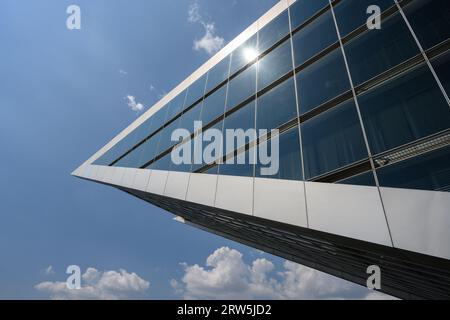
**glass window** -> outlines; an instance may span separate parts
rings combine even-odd
[[[294,81],[293,76],[264,94],[258,98],[257,111],[257,129],[265,129],[269,130],[278,128],[281,125],[297,117],[297,112]]]
[[[198,101],[199,99],[203,97],[204,94],[206,77],[205,74],[201,77],[188,87],[187,94],[185,105],[183,110],[189,107],[194,103]]]
[[[356,86],[384,72],[419,53],[419,50],[407,27],[400,14],[397,13],[393,16],[382,21],[382,28],[379,30],[371,30],[367,31],[345,45],[345,49],[353,81]]]
[[[359,97],[359,102],[372,153],[376,154],[443,130],[450,127],[450,109],[427,65],[423,65],[397,78],[389,81],[383,85]]]
[[[247,150],[239,155],[228,159],[227,163],[220,164],[218,169],[219,175],[226,175],[246,177],[253,177],[254,157],[255,153],[253,148],[248,150]]]
[[[233,52],[231,57],[230,76],[243,67],[256,59],[258,55],[257,46],[257,39],[256,35],[254,35]]]
[[[259,52],[262,53],[264,52],[281,39],[285,36],[289,34],[289,24],[288,13],[286,10],[274,19],[267,25],[259,31],[258,36],[258,40]]]
[[[169,125],[164,128],[161,133],[161,139],[158,148],[158,154],[159,154],[165,151],[176,144],[180,142],[181,141],[173,141],[171,140],[171,136],[174,130],[180,127],[178,126],[179,122],[179,119],[177,119]]]
[[[295,61],[295,65],[299,66],[318,53],[329,46],[338,41],[337,33],[335,27],[331,12],[327,11],[311,23],[306,26],[293,35],[293,42]]]
[[[303,123],[301,128],[305,167],[305,177],[309,179],[348,165],[357,161],[368,157],[367,150],[364,141],[362,131],[354,102],[351,100]]]
[[[450,4],[448,0],[415,0],[403,8],[404,12],[422,46],[425,50],[450,38]]]
[[[228,92],[227,99],[227,110],[228,110],[236,106],[243,101],[256,93],[256,64],[254,64],[248,68],[241,73],[229,82]]]
[[[166,118],[167,110],[169,110],[165,107],[161,108],[163,109],[158,110],[155,114],[151,116],[152,120],[151,125],[150,123],[149,135],[153,133],[164,125]]]
[[[205,98],[202,109],[201,114],[201,118],[204,126],[220,116],[224,115],[225,104],[227,85],[224,85],[209,96]]]
[[[374,177],[372,170],[368,172],[364,173],[336,182],[339,184],[355,185],[362,186],[376,186],[376,185]]]
[[[141,162],[144,164],[148,162],[154,158],[157,154],[156,153],[158,146],[158,144],[160,140],[161,132],[158,132],[158,133],[143,143],[143,151],[141,157]]]
[[[301,71],[296,75],[297,79],[297,83],[299,100],[299,106],[300,114],[303,114],[351,89],[350,88],[350,83],[340,47],[329,54]]]
[[[228,79],[228,75],[230,62],[230,56],[228,56],[222,60],[212,68],[209,70],[207,79],[206,92],[208,92],[223,82]]]
[[[193,142],[192,151],[195,152],[204,152],[207,146],[214,142],[213,137],[212,139],[213,141],[205,141],[205,139],[197,140]],[[199,153],[202,155],[201,159],[201,163],[194,163],[198,160],[193,158],[192,172],[193,171],[194,172],[206,166],[206,165],[210,165],[212,163],[206,163],[204,160],[203,153]],[[208,129],[214,129],[219,130],[222,134],[223,121],[220,121],[210,128]],[[214,159],[215,162],[219,162],[223,155],[224,154],[217,154],[217,159]],[[215,151],[220,152],[223,150],[222,142],[221,140],[219,141],[220,145],[220,149]],[[197,151],[196,147],[201,147],[202,149],[198,151]],[[194,139],[200,139],[197,135]]]
[[[302,24],[311,17],[317,12],[324,7],[329,5],[328,0],[297,0],[290,8],[291,21],[292,29],[293,30]]]
[[[193,148],[192,142],[193,141],[189,140],[180,145],[175,146],[172,152],[176,155],[182,157],[187,156],[183,153],[187,153],[189,157],[189,161],[186,163],[175,164],[172,160],[171,163],[170,170],[172,171],[185,172],[190,172],[192,164],[191,165],[192,161],[193,152],[192,148]]]
[[[448,96],[450,96],[450,51],[432,60],[432,64],[435,71]]]
[[[167,106],[166,105],[167,110],[166,121],[168,121],[178,114],[183,110],[183,107],[185,102],[186,94],[186,90],[185,90],[169,102]]]
[[[200,102],[191,109],[186,112],[184,112],[180,118],[179,127],[185,129],[189,130],[190,134],[194,132],[194,122],[200,120],[200,116],[202,107],[202,103]]]
[[[218,165],[216,165],[212,167],[207,170],[202,172],[202,174],[218,174]]]
[[[272,175],[262,175],[261,169],[270,167],[270,164],[264,166],[258,154],[258,160],[256,164],[255,173],[255,177],[280,179],[291,180],[302,180],[300,144],[298,127],[295,127],[283,133],[279,137],[279,146],[278,171]],[[272,154],[271,142],[270,140],[262,143],[257,148],[267,148],[267,154],[270,158]]]
[[[244,141],[240,141],[236,138],[232,141],[227,140],[226,131],[228,129],[232,130],[241,129],[245,131],[255,128],[255,101],[253,101],[236,111],[231,114],[224,119],[224,127],[223,132],[225,141],[224,146],[224,152],[226,147],[227,153],[241,147],[255,138],[254,136],[250,137]],[[231,150],[230,147],[235,145],[235,148]]]
[[[136,138],[135,136],[136,144],[140,142],[149,136],[149,131],[152,120],[153,120],[151,116],[150,118],[143,122],[140,126],[135,129],[136,134],[135,132]]]
[[[446,147],[441,149],[391,165],[378,169],[378,176],[380,185],[386,187],[403,188],[427,190],[450,191],[450,169],[449,165],[450,153],[450,147]]]
[[[171,158],[171,153],[169,153],[163,157],[150,165],[147,168],[154,170],[169,170],[171,166],[172,163]]]
[[[141,145],[129,153],[116,163],[115,166],[120,167],[138,168],[142,166],[143,164],[141,161],[141,157],[143,150],[143,146],[141,143]]]
[[[264,88],[287,73],[292,70],[292,54],[290,41],[289,39],[262,58],[258,63],[258,91]]]
[[[379,6],[382,12],[395,4],[393,0],[343,0],[338,3],[334,8],[335,13],[337,22],[341,36],[343,37],[347,35],[354,30],[361,26],[366,24],[367,20],[371,14],[367,14],[367,8],[372,5],[376,5]]]

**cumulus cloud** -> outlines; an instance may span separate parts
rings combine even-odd
[[[387,298],[388,296],[373,292],[340,279],[298,264],[286,260],[281,271],[276,272],[274,264],[265,258],[258,258],[250,264],[246,264],[243,259],[243,255],[238,251],[227,247],[223,247],[218,249],[207,258],[205,266],[182,264],[184,271],[184,275],[180,281],[172,279],[170,283],[176,293],[187,299],[367,299]]]
[[[52,265],[49,265],[44,271],[44,272],[46,275],[50,275],[54,274],[54,271]]]
[[[68,289],[65,282],[43,282],[36,285],[35,289],[48,294],[51,299],[60,300],[69,300],[84,299],[88,300],[105,299],[109,300],[135,298],[146,291],[149,287],[150,283],[140,277],[135,273],[129,273],[125,270],[121,269],[118,271],[99,271],[92,267],[87,269],[85,273],[81,276],[82,284],[81,289]]]
[[[202,25],[204,30],[204,35],[199,39],[194,40],[193,48],[197,51],[203,50],[210,55],[211,55],[218,51],[223,47],[225,42],[224,38],[218,35],[215,26],[215,22],[206,21],[200,13],[200,8],[198,2],[194,2],[194,3],[190,5],[188,13],[188,21],[192,23],[198,23]]]
[[[128,107],[132,110],[136,112],[138,112],[142,111],[144,107],[142,103],[140,103],[136,102],[136,98],[135,97],[131,95],[127,95],[126,98]]]

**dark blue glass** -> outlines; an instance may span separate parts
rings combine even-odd
[[[169,102],[167,106],[164,108],[167,108],[166,120],[164,121],[168,121],[170,120],[175,116],[179,114],[183,109],[185,103],[186,95],[186,90],[185,90]]]
[[[305,166],[305,177],[309,179],[326,173],[353,163],[360,160],[368,157],[367,150],[365,145],[362,131],[354,102],[351,100],[334,108],[307,121],[301,125],[302,140]]]
[[[259,52],[262,53],[264,52],[284,37],[289,34],[289,21],[288,14],[287,10],[286,10],[274,19],[267,25],[259,31],[258,36],[258,42]]]
[[[238,110],[227,116],[224,120],[224,126],[223,130],[224,138],[224,147],[228,153],[238,148],[255,139],[253,135],[244,141],[237,141],[236,137],[233,141],[227,139],[226,131],[227,129],[232,130],[241,129],[245,131],[255,128],[255,101],[253,101],[248,104],[242,107]],[[236,147],[230,150],[231,146],[235,146]]]
[[[277,128],[281,125],[297,117],[297,112],[294,79],[291,77],[285,81],[264,94],[258,98],[257,111],[257,130],[266,129],[269,131]]]
[[[297,0],[290,8],[291,21],[292,29],[293,30],[302,24],[307,20],[312,17],[315,13],[327,6],[329,6],[328,0]]]
[[[248,68],[241,73],[229,82],[228,92],[227,99],[227,110],[231,109],[248,98],[256,94],[256,64],[254,64]]]
[[[143,164],[147,163],[148,162],[154,158],[157,154],[156,154],[158,147],[159,142],[160,140],[161,132],[159,132],[153,136],[145,142],[144,141],[143,147],[143,151],[141,155],[141,160]]]
[[[181,118],[180,116],[179,128],[187,129],[191,133],[195,132],[194,131],[194,122],[200,120],[201,111],[202,107],[202,103],[200,102],[191,109],[182,114]]]
[[[344,46],[346,53],[352,78],[355,86],[360,84],[384,72],[405,61],[419,53],[419,49],[400,14],[397,14],[386,19],[382,20],[382,28],[379,30],[370,30],[366,32],[349,42]]]
[[[204,126],[216,119],[220,116],[223,116],[225,108],[225,101],[226,97],[227,85],[224,85],[209,96],[205,98],[202,109],[201,114],[201,118]]]
[[[401,188],[443,191],[450,192],[450,147],[446,147],[441,149],[391,165],[382,168],[377,170],[380,185],[386,187]]]
[[[171,153],[169,153],[163,157],[150,165],[147,167],[148,169],[157,170],[169,170],[171,166],[172,163],[171,158]]]
[[[376,186],[376,185],[374,177],[372,170],[368,172],[364,173],[336,182],[339,184],[355,185],[362,186]]]
[[[403,8],[404,12],[422,46],[425,50],[450,38],[450,2],[447,0],[415,0]]]
[[[329,54],[301,71],[297,75],[297,84],[299,100],[299,108],[300,114],[303,114],[351,89],[350,88],[350,83],[340,47]]]
[[[341,36],[343,37],[345,36],[362,25],[366,25],[367,20],[373,13],[367,14],[367,8],[372,5],[376,5],[380,7],[381,11],[382,12],[388,8],[395,5],[394,0],[341,0],[338,4],[334,6],[334,10],[336,17],[337,22]]]
[[[302,64],[315,55],[334,43],[338,41],[337,33],[332,15],[330,11],[327,11],[311,23],[297,32],[293,36],[293,45],[294,49],[295,65],[298,66]]]
[[[370,146],[373,154],[377,154],[415,140],[446,129],[450,128],[450,109],[427,65],[423,65],[408,72],[402,76],[389,81],[383,85],[362,95],[358,99]]]
[[[446,92],[449,97],[450,95],[450,51],[448,51],[448,52],[432,60],[431,62],[440,81]]]
[[[287,73],[292,70],[292,53],[290,40],[288,39],[282,44],[266,55],[260,60],[258,62],[258,91],[264,88]]]
[[[257,47],[257,37],[258,36],[254,35],[234,51],[231,56],[230,76],[243,67],[256,59],[258,54]]]
[[[187,91],[186,102],[185,102],[183,110],[191,106],[201,98],[203,97],[205,89],[206,75],[203,75],[197,80],[192,84],[189,87]]]
[[[193,158],[193,164],[191,170],[194,172],[208,165],[213,164],[205,162],[205,157],[203,156],[203,152],[207,147],[209,145],[215,141],[214,138],[211,138],[212,141],[208,141],[204,138],[202,139],[198,136],[195,137],[196,141],[193,141],[192,150],[195,153],[199,152],[202,156],[199,163],[197,163],[197,159]],[[218,162],[222,158],[223,154],[221,154],[223,149],[222,141],[219,141],[221,147],[217,151],[216,157],[212,162]],[[214,129],[219,130],[222,134],[223,125],[223,121],[220,121],[209,129]],[[197,150],[197,148],[201,148],[201,150]]]
[[[253,177],[254,162],[254,158],[255,154],[254,149],[243,152],[242,157],[242,164],[239,159],[240,155],[230,158],[227,163],[220,164],[218,169],[219,175],[226,175],[246,177]]]
[[[279,167],[277,172],[272,175],[263,175],[261,170],[264,166],[266,168],[271,165],[263,165],[261,160],[258,154],[255,172],[255,177],[267,178],[291,180],[302,180],[302,170],[299,134],[298,127],[295,127],[283,133],[279,137]],[[259,145],[259,148],[267,148],[269,157],[272,155],[272,145],[270,140],[264,142]]]

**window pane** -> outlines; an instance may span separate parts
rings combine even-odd
[[[350,84],[341,50],[339,47],[326,56],[309,66],[305,69],[300,71],[297,75],[297,81],[299,101],[299,108],[301,115],[324,103],[331,99],[336,97],[350,89]]]
[[[305,166],[305,174],[307,179],[326,173],[368,157],[359,120],[354,102],[349,101],[322,114],[305,122],[301,126],[302,138]]]
[[[150,117],[153,119],[150,125],[149,134],[149,135],[153,133],[164,125],[166,117],[167,111],[167,109],[168,108],[164,107],[158,111],[153,115]]]
[[[432,60],[432,64],[448,96],[450,96],[450,52],[448,52],[443,55],[436,58],[436,59]]]
[[[279,85],[275,87],[258,98],[257,111],[257,129],[265,129],[269,130],[278,128],[281,125],[297,117],[297,112],[294,81],[293,76]]]
[[[172,162],[171,159],[171,153],[169,153],[162,158],[148,166],[147,168],[154,170],[169,170]]]
[[[135,136],[136,144],[140,142],[150,135],[149,134],[150,125],[152,121],[152,117],[150,117],[150,118],[143,122],[139,127],[135,129],[136,134],[135,132],[136,138]]]
[[[143,164],[147,163],[148,162],[154,158],[157,154],[156,153],[159,141],[160,141],[161,132],[160,132],[155,135],[146,141],[143,145],[143,151],[141,156],[141,160]]]
[[[228,153],[244,145],[254,139],[256,137],[250,137],[244,141],[238,141],[235,137],[234,141],[227,140],[226,131],[228,129],[232,130],[241,129],[245,131],[249,129],[255,129],[255,101],[253,101],[248,104],[225,118],[224,121],[224,128],[223,132],[225,141],[224,146],[224,150]],[[230,149],[232,145],[236,147],[231,149]]]
[[[257,38],[255,34],[254,36],[249,39],[233,52],[231,57],[230,76],[243,67],[254,60],[255,60],[258,54],[257,49]]]
[[[292,70],[292,54],[290,41],[289,39],[261,59],[258,63],[258,91],[264,88],[271,83],[287,73]]]
[[[187,163],[185,163],[175,164],[172,160],[171,163],[170,170],[172,171],[185,172],[190,172],[192,164],[192,157],[193,153],[192,151],[193,145],[191,140],[187,140],[184,144],[177,146],[175,146],[172,152],[177,156],[181,157],[183,160],[186,155],[188,157],[187,161],[183,161]]]
[[[253,177],[254,157],[254,150],[253,148],[250,150],[248,150],[242,153],[242,160],[239,160],[239,156],[232,158],[229,163],[219,164],[219,175],[230,175],[234,176]]]
[[[450,146],[436,151],[432,152],[385,167],[378,170],[378,176],[381,186],[390,187],[429,190],[450,191],[450,169],[449,165],[450,153]]]
[[[346,44],[345,49],[353,81],[356,86],[384,72],[419,53],[419,50],[401,16],[398,13],[393,16],[382,21],[382,28],[379,30],[370,30]]]
[[[218,117],[223,115],[225,107],[225,102],[227,86],[225,85],[219,89],[205,99],[203,105],[201,113],[201,118],[204,126]]]
[[[371,5],[375,5],[379,6],[382,12],[395,4],[393,0],[343,0],[338,3],[334,8],[336,18],[341,36],[343,37],[359,27],[366,24],[367,20],[370,15],[366,14],[367,8]]]
[[[403,9],[412,27],[422,46],[425,50],[449,38],[450,36],[450,2],[447,0],[416,0],[409,4]]]
[[[199,99],[203,97],[204,93],[205,86],[206,76],[203,76],[188,87],[186,101],[183,110],[189,107],[195,102],[199,100]]]
[[[186,91],[183,91],[171,101],[168,104],[165,108],[167,108],[166,122],[167,121],[168,121],[181,112],[185,103]]]
[[[228,76],[230,60],[230,56],[228,56],[221,61],[217,64],[210,70],[209,69],[206,88],[206,92],[208,92],[224,81],[227,80]]]
[[[443,130],[450,127],[450,110],[434,78],[426,65],[421,66],[400,77],[390,81],[379,87],[359,97],[359,102],[372,153],[376,154]]]
[[[143,146],[141,143],[141,145],[132,151],[120,160],[119,160],[115,166],[120,167],[138,168],[142,166],[143,164],[141,161],[141,157],[143,150]]]
[[[201,102],[188,111],[182,114],[181,118],[180,116],[179,128],[187,129],[191,133],[195,132],[194,131],[194,122],[200,120],[200,115],[202,107],[202,103]]]
[[[298,66],[302,64],[309,59],[338,40],[337,34],[332,16],[330,11],[328,11],[293,35],[293,41],[295,61],[295,65]]]
[[[328,0],[297,0],[290,8],[292,30],[299,26],[321,9],[329,5]]]
[[[270,178],[292,180],[302,180],[300,146],[298,127],[294,127],[288,131],[283,133],[279,137],[279,171],[273,175],[262,175],[261,169],[270,167],[270,164],[266,165],[262,165],[262,161],[259,159],[256,165],[255,176],[263,178]],[[262,148],[267,148],[269,158],[272,154],[271,141],[265,141],[257,147]]]
[[[203,160],[207,160],[203,157],[203,152],[206,148],[209,145],[215,141],[205,141],[205,139],[203,139],[203,141],[198,140],[198,142],[194,143],[192,147],[192,151],[194,152],[198,152],[202,155],[200,163],[196,163],[197,161],[198,160],[193,158],[193,162],[192,171],[194,172],[208,165],[213,164],[211,163],[207,163]],[[223,154],[220,154],[223,150],[222,141],[219,141],[220,145],[220,149],[218,150],[214,150],[219,154],[214,154],[213,155],[213,156],[217,156],[217,160],[215,159],[214,158],[214,162],[216,162],[222,158]],[[214,129],[219,130],[222,134],[223,121],[220,121],[210,128],[207,130],[212,129]],[[202,149],[198,151],[197,150],[198,147],[201,147]],[[195,138],[199,139],[198,137]]]
[[[234,79],[230,80],[229,84],[227,100],[227,110],[231,109],[243,101],[256,93],[256,64],[254,64],[241,73]]]
[[[259,52],[262,53],[268,49],[278,41],[282,39],[285,36],[289,34],[289,26],[288,13],[289,12],[285,11],[278,16],[262,29],[259,32],[258,36],[259,36],[258,40]]]
[[[179,119],[177,119],[169,125],[162,130],[161,135],[161,139],[158,148],[158,155],[178,143],[180,142],[178,141],[171,141],[171,136],[174,130],[180,127],[178,126],[179,122]]]
[[[357,185],[362,186],[376,186],[374,176],[372,171],[368,171],[370,172],[363,173],[337,182],[337,184]]]

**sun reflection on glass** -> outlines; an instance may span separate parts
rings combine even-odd
[[[256,59],[258,55],[258,53],[256,49],[250,47],[243,49],[243,55],[247,62],[250,62]]]

